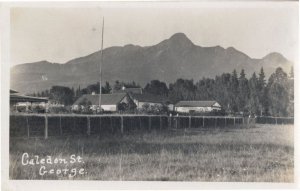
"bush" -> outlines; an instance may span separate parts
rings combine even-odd
[[[143,105],[141,109],[138,109],[139,114],[140,113],[147,114],[156,114],[154,115],[164,114],[168,112],[168,107],[165,105],[157,104],[151,105],[147,103]]]
[[[49,113],[55,113],[53,114],[64,113],[69,113],[69,111],[63,106],[50,106],[48,110]]]

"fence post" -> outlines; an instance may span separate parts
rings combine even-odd
[[[111,115],[110,117],[110,123],[111,131],[113,134],[113,121]]]
[[[140,130],[142,130],[142,127],[141,116],[139,116],[139,122]]]
[[[130,128],[132,128],[130,130],[134,129],[133,128],[133,117],[129,116],[129,118],[131,126]]]
[[[217,117],[215,117],[215,129],[217,125]]]
[[[191,128],[191,116],[189,116],[189,128]]]
[[[102,118],[103,117],[99,116],[99,131],[101,135],[101,130],[102,122]]]
[[[160,114],[160,132],[162,128],[162,118]]]
[[[225,116],[225,126],[226,128],[227,124],[226,118],[227,119]]]
[[[275,117],[276,123],[277,126],[277,117]]]
[[[45,118],[45,137],[43,138],[48,139],[48,118],[46,113]]]
[[[30,136],[30,131],[29,127],[28,116],[26,116],[26,120],[27,134],[28,139]]]
[[[151,116],[149,116],[149,120],[147,121],[149,121],[148,128],[150,132],[151,130]]]
[[[235,116],[234,118],[234,127],[235,125]]]
[[[205,124],[204,121],[204,116],[202,116],[203,120],[202,123],[203,121],[202,125],[203,129]]]
[[[61,117],[61,114],[60,117],[60,135],[64,134],[62,132]]]
[[[124,131],[123,120],[123,116],[121,116],[121,133],[122,135]]]
[[[87,135],[90,135],[91,131],[90,130],[90,117],[88,115],[87,120]]]

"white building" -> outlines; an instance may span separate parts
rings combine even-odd
[[[183,113],[198,112],[205,112],[220,111],[221,109],[221,105],[216,101],[180,101],[176,104],[175,105],[175,111],[179,113]]]

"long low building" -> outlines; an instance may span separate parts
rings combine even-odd
[[[46,110],[46,103],[50,102],[49,101],[48,98],[36,97],[23,95],[20,93],[14,90],[10,89],[10,108],[11,112],[28,112],[31,110],[28,108],[32,108],[33,104],[35,104],[42,105],[44,109],[43,110],[44,113]],[[21,109],[18,107],[22,107],[26,109]]]
[[[220,111],[222,107],[221,106],[217,101],[180,101],[176,104],[175,105],[175,111],[179,113],[183,113],[200,112],[205,112]]]
[[[18,92],[14,90],[10,90],[10,103],[11,105],[14,104],[21,102],[27,102],[31,103],[40,102],[46,102],[46,103],[48,102],[48,98],[46,98],[36,97],[23,95]]]

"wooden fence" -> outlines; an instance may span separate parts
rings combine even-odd
[[[256,123],[261,124],[274,124],[278,125],[283,124],[294,124],[294,118],[292,117],[256,117]]]
[[[64,114],[10,114],[10,137],[43,137],[47,138],[53,136],[84,135],[120,134],[132,133],[139,131],[149,131],[153,130],[160,131],[168,129],[195,128],[216,128],[234,127],[239,124],[243,124],[269,122],[260,118],[255,120],[254,118],[233,117],[213,116],[174,116],[170,117],[165,115],[86,115]],[[280,124],[281,120],[277,119],[275,124]]]

